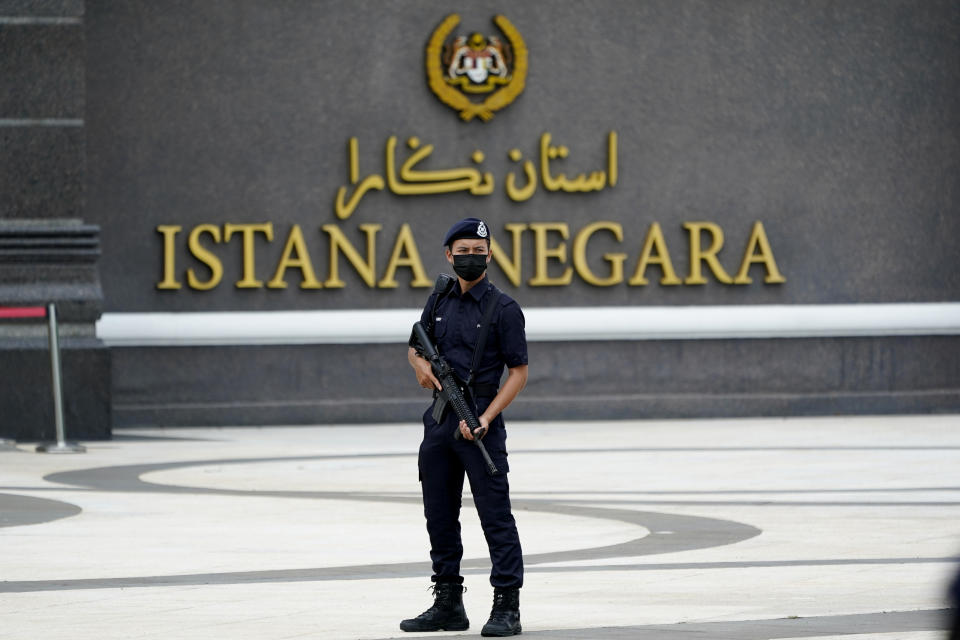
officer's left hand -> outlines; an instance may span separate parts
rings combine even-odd
[[[481,439],[485,436],[489,428],[489,421],[485,416],[481,415],[478,419],[480,426],[476,431],[477,436]],[[465,421],[461,420],[459,424],[461,435],[466,439],[471,441],[474,440],[474,433],[471,433]]]

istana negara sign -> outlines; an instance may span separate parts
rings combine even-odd
[[[575,152],[551,132],[540,132],[533,158],[526,158],[519,146],[503,149],[463,149],[466,165],[440,168],[430,161],[436,145],[415,135],[402,139],[390,134],[383,143],[383,165],[372,171],[360,170],[360,135],[346,139],[345,184],[336,185],[329,222],[317,226],[274,222],[240,223],[160,224],[155,228],[162,238],[162,269],[156,289],[209,291],[225,285],[241,289],[285,289],[293,284],[306,292],[347,288],[340,269],[353,269],[368,289],[391,289],[399,287],[398,272],[409,271],[409,287],[426,288],[433,284],[422,261],[419,242],[408,220],[385,238],[383,222],[349,222],[366,200],[390,195],[401,198],[426,198],[439,194],[461,193],[466,198],[485,198],[499,191],[517,207],[547,193],[592,195],[614,188],[630,176],[620,176],[618,132],[608,131],[596,134],[606,148],[605,166],[576,167]],[[667,241],[661,223],[654,221],[629,231],[639,235],[628,239],[622,221],[600,218],[587,222],[521,220],[518,216],[493,228],[492,250],[495,264],[514,287],[564,287],[578,279],[594,287],[704,285],[711,279],[726,285],[751,285],[750,267],[758,264],[766,284],[785,283],[762,220],[747,228],[730,230],[742,250],[736,263],[722,264],[718,254],[727,242],[724,229],[716,222],[697,220],[684,221],[686,270],[679,270]],[[496,113],[512,104],[525,88],[530,53],[520,32],[504,15],[493,18],[502,35],[458,34],[459,15],[448,15],[428,38],[425,63],[427,84],[440,101],[452,108],[467,126],[490,121]],[[237,273],[227,273],[222,257],[228,245],[241,246],[242,263]],[[602,233],[624,249],[602,253],[599,262],[591,250],[591,240]],[[499,176],[483,166],[492,152],[508,159],[516,169]],[[275,243],[283,246],[278,259],[258,262],[257,247]],[[523,251],[532,242],[533,260],[524,260]],[[384,246],[389,247],[387,260],[378,259]]]

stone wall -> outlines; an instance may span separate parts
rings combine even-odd
[[[111,363],[108,348],[95,335],[95,326],[104,306],[97,261],[100,256],[99,227],[83,223],[86,157],[85,109],[86,39],[83,1],[1,0],[0,5],[0,307],[44,307],[49,303],[56,303],[62,356],[64,420],[68,438],[103,439],[111,435]],[[50,440],[55,438],[47,319],[0,319],[0,436],[20,440]]]
[[[12,87],[0,117],[56,118],[42,126],[0,128],[18,154],[0,153],[5,217],[79,215],[100,226],[104,250],[100,261],[106,313],[297,311],[418,308],[437,273],[446,268],[439,241],[450,222],[470,214],[487,220],[503,260],[491,267],[491,279],[527,308],[739,305],[743,306],[960,302],[958,190],[960,153],[960,2],[941,0],[760,2],[691,0],[494,2],[486,3],[335,1],[318,3],[200,0],[167,3],[106,1],[4,4],[64,17],[67,23],[1,24],[2,82]],[[630,417],[957,410],[957,336],[826,336],[810,339],[609,341],[531,344],[531,385],[511,411],[521,417]],[[114,346],[114,410],[119,425],[414,420],[421,405],[399,345]],[[449,36],[477,31],[509,42],[514,59],[528,52],[524,91],[487,121],[464,121],[430,91],[425,61],[427,43],[455,10],[460,20]],[[387,175],[433,144],[414,169],[490,177],[491,187],[425,193]],[[586,190],[574,177],[605,173],[601,188]],[[338,191],[346,198],[367,186],[355,207],[336,207]],[[506,187],[512,174],[515,186],[537,181],[532,193]],[[492,20],[501,13],[515,32]]]

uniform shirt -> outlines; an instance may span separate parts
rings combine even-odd
[[[463,381],[467,381],[480,330],[486,304],[497,304],[499,308],[493,314],[483,353],[474,376],[474,384],[498,386],[505,367],[510,368],[528,364],[524,316],[518,303],[505,294],[496,295],[487,277],[463,294],[458,279],[449,292],[438,301],[433,319],[433,338],[438,350]],[[420,321],[429,328],[436,293],[429,297]]]

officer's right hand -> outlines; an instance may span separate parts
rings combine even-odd
[[[430,363],[426,360],[422,358],[417,358],[415,365],[415,372],[419,385],[424,388],[433,390],[434,389],[441,390],[442,386],[439,381],[434,375]]]

